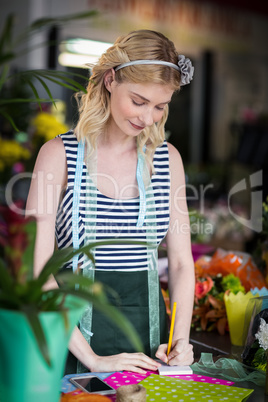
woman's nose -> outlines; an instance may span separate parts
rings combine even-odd
[[[141,117],[140,115],[140,118],[146,127],[147,126],[151,126],[154,122],[153,112],[152,111],[147,109],[142,115]]]

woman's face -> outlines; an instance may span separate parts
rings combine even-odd
[[[125,135],[134,137],[141,133],[143,129],[156,123],[162,118],[165,106],[171,101],[173,91],[169,86],[157,84],[141,84],[125,83],[119,84],[113,79],[109,86],[107,88],[111,95],[110,99],[111,103],[111,116],[112,118],[109,127],[110,130],[119,130]]]

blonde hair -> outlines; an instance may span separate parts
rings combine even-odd
[[[173,43],[161,33],[149,30],[137,30],[118,38],[115,42],[100,58],[97,64],[92,67],[92,74],[89,81],[86,94],[78,94],[76,98],[78,102],[80,116],[75,130],[78,141],[85,139],[88,143],[89,147],[94,149],[99,135],[104,132],[110,117],[110,93],[106,88],[104,82],[104,76],[107,71],[129,61],[144,59],[151,60],[162,60],[177,64],[178,62],[178,54]],[[121,69],[115,73],[115,80],[119,83],[129,82],[134,83],[152,83],[170,86],[173,91],[180,90],[181,75],[179,71],[164,65],[132,65]],[[146,156],[149,161],[154,153],[157,146],[161,144],[164,140],[165,136],[164,126],[168,116],[168,107],[166,104],[163,116],[159,122],[149,127],[147,127],[137,136],[137,144],[138,148],[142,153],[142,149],[145,144],[147,149]]]

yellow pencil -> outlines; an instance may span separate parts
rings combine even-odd
[[[177,304],[178,303],[174,302],[173,306],[171,322],[169,338],[167,353],[167,357],[169,355],[172,343],[174,327],[176,311]]]

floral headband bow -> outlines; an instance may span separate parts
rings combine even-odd
[[[177,70],[180,71],[181,75],[181,86],[189,84],[193,77],[194,72],[194,68],[190,59],[185,57],[184,55],[178,55],[178,63],[177,65],[173,63],[165,61],[159,60],[136,60],[124,63],[120,65],[115,68],[115,72],[122,68],[133,65],[150,64],[155,64],[168,66]]]
[[[194,69],[194,68],[190,59],[185,57],[184,55],[178,55],[178,66],[181,73],[181,86],[189,84],[192,79],[193,79]]]

